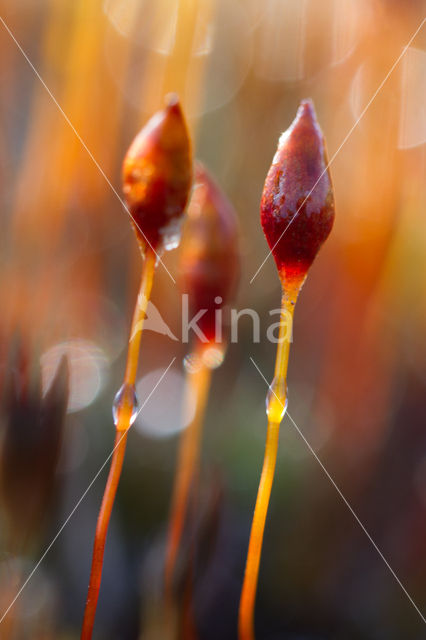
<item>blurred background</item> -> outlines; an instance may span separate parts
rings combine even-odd
[[[254,308],[261,316],[261,343],[253,344],[251,318],[241,318],[238,343],[230,344],[224,364],[215,371],[205,425],[197,511],[191,517],[191,544],[182,545],[181,574],[187,576],[184,603],[191,615],[191,629],[180,633],[185,640],[235,640],[239,595],[266,434],[265,383],[249,359],[251,355],[269,381],[272,376],[276,348],[265,339],[270,310],[279,307],[280,287],[272,257],[249,284],[268,251],[259,222],[259,196],[281,132],[291,124],[301,98],[312,97],[327,141],[336,196],[336,222],[332,233],[312,268],[297,307],[289,374],[289,412],[424,615],[426,608],[426,174],[426,27],[422,27],[365,113],[364,109],[425,17],[426,3],[418,0],[44,0],[0,3],[0,163],[2,232],[0,236],[0,358],[2,461],[2,508],[0,518],[0,616],[5,611],[32,570],[36,571],[0,626],[1,638],[77,639],[87,590],[94,530],[108,466],[102,470],[38,567],[37,563],[111,452],[114,434],[110,405],[122,378],[128,330],[140,273],[140,256],[128,219],[119,201],[121,160],[134,135],[173,89],[180,95],[194,142],[195,153],[213,173],[237,210],[241,228],[242,274],[235,308]],[[256,612],[257,639],[338,640],[426,639],[425,624],[288,418],[283,420],[278,463],[265,535]],[[162,625],[161,590],[165,539],[179,432],[186,426],[179,420],[184,374],[182,363],[189,346],[149,330],[143,335],[138,392],[142,404],[174,356],[174,363],[145,406],[132,429],[108,539],[95,638],[168,640]],[[159,266],[152,301],[176,337],[181,331],[179,288]],[[178,280],[178,249],[163,258],[171,274]],[[339,147],[362,114],[350,137]]]

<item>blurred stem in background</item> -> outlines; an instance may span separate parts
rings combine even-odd
[[[197,324],[200,334],[196,336],[193,352],[185,358],[186,386],[183,421],[185,426],[188,422],[188,414],[195,405],[194,415],[181,437],[174,485],[165,564],[165,604],[169,611],[173,598],[174,577],[181,540],[189,507],[191,487],[195,485],[200,454],[202,428],[211,379],[211,370],[220,366],[224,360],[227,343],[224,328],[226,321],[224,314],[235,293],[240,270],[237,216],[230,202],[201,163],[196,163],[196,186],[189,205],[182,243],[180,261],[180,278],[182,291],[186,292],[191,318],[200,317]]]
[[[10,361],[5,383],[6,393],[3,402],[2,426],[4,430],[1,449],[0,472],[1,501],[6,515],[3,529],[6,533],[3,543],[7,551],[6,573],[8,581],[1,580],[0,595],[2,638],[13,638],[15,633],[21,634],[22,613],[20,600],[16,597],[22,585],[22,558],[38,551],[44,529],[49,522],[58,492],[58,480],[57,471],[63,445],[66,413],[69,394],[69,370],[66,356],[62,357],[46,391],[42,394],[42,378],[39,363],[23,337],[19,337],[17,348]]]
[[[208,38],[208,27],[213,19],[215,0],[205,0],[201,3],[197,0],[178,0],[177,5],[177,15],[172,49],[166,63],[163,82],[163,95],[172,91],[178,93],[181,97],[187,113],[193,116],[199,112],[202,95],[202,88],[205,70],[205,57],[196,56],[197,37],[205,29],[204,37]],[[188,91],[189,72],[191,72],[191,82],[192,90]],[[196,58],[198,64],[193,64]]]
[[[193,356],[200,358],[201,364],[200,368],[195,371],[187,370],[183,417],[185,420],[195,403],[195,414],[184,431],[180,439],[170,518],[168,543],[166,552],[165,569],[165,597],[166,605],[171,604],[173,588],[173,579],[180,542],[187,512],[191,488],[197,476],[199,463],[202,431],[204,416],[210,388],[211,378],[211,370],[202,361],[202,352],[199,348]]]

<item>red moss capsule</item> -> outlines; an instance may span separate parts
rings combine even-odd
[[[239,273],[239,253],[237,217],[232,205],[201,163],[196,164],[196,186],[188,208],[187,219],[182,240],[180,270],[182,290],[189,295],[190,314],[194,316],[202,310],[206,310],[197,324],[209,342],[221,341],[223,312],[218,314],[230,303],[235,292]],[[216,325],[216,317],[220,319],[218,328]]]
[[[309,268],[323,243],[330,233],[334,219],[334,197],[330,175],[327,166],[328,162],[324,139],[316,118],[313,103],[309,100],[302,100],[295,119],[290,127],[281,135],[276,153],[266,179],[261,202],[261,223],[267,240],[277,265],[282,283],[288,286],[301,285]]]
[[[127,206],[131,215],[138,240],[143,249],[149,246],[156,251],[174,248],[179,242],[182,216],[187,202],[192,179],[192,163],[190,139],[177,96],[173,95],[169,97],[165,109],[156,113],[137,135],[126,154],[123,165],[123,190]]]

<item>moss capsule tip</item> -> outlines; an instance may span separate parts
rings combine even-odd
[[[181,109],[179,97],[177,93],[173,92],[169,93],[165,96],[165,105],[166,109],[171,110],[173,110],[181,112]]]

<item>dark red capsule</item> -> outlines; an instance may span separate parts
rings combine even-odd
[[[316,118],[314,107],[311,100],[302,100],[295,119],[289,128],[281,135],[276,153],[266,179],[261,202],[261,224],[279,271],[280,277],[284,285],[295,286],[302,283],[311,264],[332,229],[334,218],[334,198],[324,138]]]
[[[195,175],[195,188],[189,206],[182,240],[180,266],[182,291],[188,293],[190,313],[193,318],[200,310],[205,310],[197,324],[209,342],[214,342],[224,327],[216,327],[216,318],[225,319],[224,309],[231,301],[236,289],[240,267],[237,217],[233,207],[225,195],[201,163],[197,163]],[[216,315],[217,311],[224,312]]]
[[[180,105],[176,96],[172,95],[168,99],[167,108],[156,113],[137,135],[126,154],[123,165],[123,190],[127,206],[131,215],[138,240],[144,250],[148,246],[157,251],[173,248],[178,244],[182,218],[188,198],[192,180],[192,163],[190,139]]]

